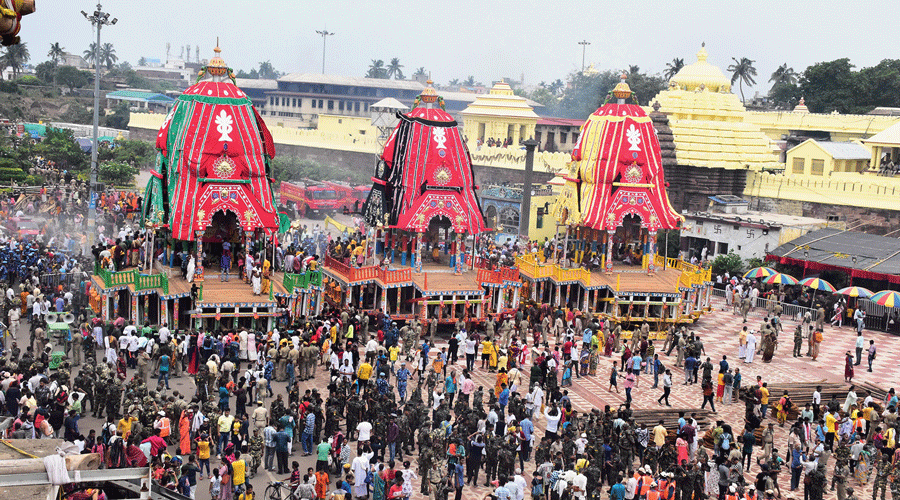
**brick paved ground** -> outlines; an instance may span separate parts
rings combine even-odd
[[[850,326],[839,329],[828,326],[825,330],[819,358],[816,362],[807,357],[794,358],[790,355],[792,346],[788,344],[779,347],[771,363],[762,363],[760,356],[751,365],[739,363],[745,383],[754,381],[757,375],[770,382],[815,381],[841,382],[843,378],[843,353],[854,348],[855,332]],[[701,336],[708,356],[716,363],[723,354],[728,355],[733,367],[737,358],[737,334],[743,324],[740,317],[722,309],[724,304],[714,299],[714,311],[700,319],[692,329]],[[573,386],[568,388],[575,409],[582,412],[608,404],[614,407],[625,400],[624,390],[619,394],[607,392],[607,375],[613,358],[602,358],[597,377],[575,379]],[[865,331],[866,339],[874,339],[880,351],[873,373],[858,369],[855,381],[868,381],[889,389],[897,380],[895,367],[900,365],[900,338],[877,332]],[[674,385],[670,400],[675,408],[698,408],[703,399],[698,386],[683,386],[683,370],[674,367],[674,351],[672,357],[661,356],[665,365],[673,370]],[[634,407],[638,409],[659,408],[656,400],[661,394],[661,389],[648,389],[652,384],[652,376],[642,376],[639,386],[633,391]],[[718,416],[737,429],[742,429],[743,403],[717,406]],[[194,383],[185,376],[172,380],[172,389],[188,394],[194,394]],[[477,384],[487,387],[494,385],[494,374],[479,370],[476,363],[474,378]],[[262,472],[251,481],[260,496],[269,480],[276,479],[271,473]],[[488,488],[466,486],[463,497],[467,500],[479,500],[488,492]],[[802,489],[793,494],[788,492],[789,474],[781,473],[779,481],[786,498],[802,498]],[[323,393],[328,381],[320,369],[318,379],[301,383],[306,388],[318,387]],[[295,453],[289,460],[299,460],[302,470],[314,465],[313,457],[300,457],[299,445],[294,446]],[[787,430],[776,426],[775,448],[785,449]],[[209,500],[208,480],[197,487],[197,500]],[[750,328],[757,329],[765,311],[757,310],[750,316]],[[81,422],[82,432],[92,428],[99,429],[101,423],[88,417]],[[864,499],[871,498],[871,483],[861,489],[854,482],[858,497]],[[791,334],[796,323],[786,318],[784,327],[788,343],[792,341]],[[544,422],[539,417],[536,422],[536,443],[543,434]],[[535,465],[526,463],[526,478],[529,482]],[[277,384],[276,390],[284,393],[284,383]],[[826,498],[837,498],[833,492],[827,491]],[[755,464],[749,473],[755,475],[758,471]],[[531,364],[529,358],[524,373]],[[826,477],[831,478],[831,466]]]

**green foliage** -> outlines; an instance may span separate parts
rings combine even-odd
[[[45,84],[40,79],[33,75],[24,75],[16,80],[16,83],[23,85],[27,85],[36,86]]]
[[[395,57],[391,59],[390,63],[386,69],[388,79],[389,78],[394,78],[398,80],[406,79],[402,71],[404,65],[400,64],[400,59]]]
[[[130,119],[130,110],[126,102],[120,102],[115,109],[112,114],[105,116],[105,126],[117,129],[123,130],[127,129],[127,126]]]
[[[749,270],[757,267],[761,267],[765,266],[765,262],[762,258],[752,257],[746,260],[746,268]]]
[[[800,86],[801,94],[807,97],[806,104],[811,112],[826,113],[836,110],[841,113],[849,113],[855,110],[858,90],[856,75],[852,69],[854,67],[847,57],[833,61],[818,63],[808,67],[804,72],[800,80]]]
[[[51,60],[50,61],[46,61],[39,64],[35,67],[35,73],[38,79],[44,82],[51,83],[55,81],[56,74],[58,67],[57,63]]]
[[[388,70],[385,66],[384,61],[379,59],[380,60],[373,60],[365,76],[366,78],[387,79],[388,77]]]
[[[671,230],[660,230],[657,241],[658,250],[657,251],[659,255],[670,257],[677,257],[681,248],[680,239],[681,237],[679,229],[675,229]]]
[[[346,181],[352,184],[363,184],[369,181],[372,176],[367,172],[358,172],[341,169],[341,175],[337,174],[338,169],[307,159],[301,159],[295,156],[288,157],[277,157],[272,160],[272,175],[275,180],[293,182],[301,179],[341,181]]]
[[[155,160],[156,151],[152,143],[136,140],[120,139],[115,141],[111,148],[101,148],[98,152],[99,161],[104,162],[112,161],[113,162],[126,163],[139,169],[152,166]]]
[[[13,180],[18,182],[25,181],[28,175],[21,169],[16,167],[12,168],[4,167],[0,167],[0,182],[7,183]]]
[[[43,178],[39,176],[33,175],[28,175],[25,180],[25,183],[28,185],[34,186],[43,184]]]
[[[770,100],[777,109],[783,109],[792,110],[802,96],[800,88],[796,84],[786,83],[775,83],[768,94]]]
[[[75,170],[80,170],[86,167],[88,163],[88,156],[75,141],[72,130],[57,129],[48,127],[46,131],[46,136],[44,140],[37,144],[32,148],[33,154],[42,156],[48,160],[53,161],[61,168]]]
[[[733,275],[744,273],[744,263],[740,256],[732,251],[725,255],[721,254],[716,256],[711,263],[711,269],[714,274],[723,274],[727,272]]]
[[[13,80],[17,77],[27,63],[30,58],[29,51],[25,42],[24,42],[6,47],[0,59],[0,70],[4,69],[8,67],[12,69],[13,73]]]
[[[732,73],[731,83],[733,87],[735,82],[738,82],[741,95],[742,102],[744,101],[743,86],[745,83],[751,86],[756,83],[754,77],[757,77],[757,71],[754,66],[755,61],[744,57],[739,60],[733,57],[734,64],[728,66],[727,70]]]
[[[80,70],[72,66],[61,66],[56,69],[55,74],[55,82],[59,85],[67,87],[72,91],[77,88],[82,88],[88,86],[92,79],[92,75],[85,71]]]
[[[276,79],[279,75],[278,71],[275,70],[271,62],[269,60],[262,62],[259,63],[258,79]]]
[[[621,72],[615,71],[605,71],[594,73],[572,72],[564,83],[560,78],[549,84],[543,83],[526,97],[542,104],[546,107],[542,114],[559,117],[583,119],[587,117],[603,104],[609,92],[620,82]],[[643,73],[637,66],[633,66],[627,81],[638,103],[642,105],[648,105],[653,97],[666,88],[666,80],[660,75]]]
[[[19,88],[16,82],[12,81],[0,81],[0,92],[5,93],[14,94],[19,93]]]
[[[131,185],[134,181],[134,177],[137,173],[137,170],[127,163],[115,161],[101,163],[98,167],[98,173],[100,181],[117,186]]]
[[[83,124],[93,124],[93,114],[84,105],[77,101],[73,101],[69,106],[66,115],[66,120],[72,123]]]
[[[258,71],[254,68],[249,71],[249,73],[242,70],[239,70],[236,75],[236,78],[249,79],[258,79],[259,75]]]

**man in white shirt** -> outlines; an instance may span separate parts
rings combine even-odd
[[[170,336],[170,331],[164,321],[159,330],[158,335],[159,340],[161,345],[164,345],[168,343]]]
[[[363,421],[358,424],[356,428],[358,435],[358,439],[360,446],[366,444],[371,438],[372,424],[366,421]]]

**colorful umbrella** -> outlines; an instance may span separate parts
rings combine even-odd
[[[767,284],[797,285],[799,281],[789,275],[781,273],[777,273],[764,279],[763,282]]]
[[[835,292],[835,287],[828,282],[819,278],[810,277],[802,280],[800,282],[801,285],[809,287],[815,290],[830,292]]]
[[[883,306],[893,308],[897,307],[900,308],[900,292],[889,290],[883,290],[871,296],[870,300],[875,303]]]
[[[835,293],[845,295],[852,297],[868,298],[872,296],[873,292],[867,288],[855,286],[849,286],[836,291]]]
[[[777,271],[769,267],[756,267],[747,271],[743,276],[744,279],[753,279],[766,278],[775,274],[777,274]]]

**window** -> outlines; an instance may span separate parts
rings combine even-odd
[[[724,255],[728,253],[728,243],[726,242],[718,242],[717,244],[717,248],[716,255]]]
[[[328,103],[328,110],[333,110],[334,108],[334,102],[333,100],[329,100]]]
[[[318,106],[320,109],[324,109],[324,101],[321,99],[319,99],[318,102]]]
[[[302,107],[302,98],[298,98],[297,101],[297,105],[298,107]]]
[[[840,220],[840,216],[838,215],[827,215],[827,216],[826,220],[830,222],[837,222]]]
[[[500,216],[500,225],[509,232],[518,231],[519,227],[520,216],[519,211],[513,208],[506,208],[501,211]]]
[[[824,160],[818,159],[813,159],[811,165],[811,175],[815,175],[820,176],[824,175]]]
[[[536,131],[535,134],[535,140],[539,143],[541,142],[542,138],[542,134],[540,131]]]
[[[566,132],[561,132],[560,135],[560,144],[562,145],[568,142],[568,133]]]
[[[539,229],[543,228],[544,220],[544,216],[542,213],[537,215],[535,225],[536,228]]]
[[[792,173],[797,174],[804,174],[805,170],[805,158],[801,158],[795,157],[793,160]]]
[[[297,107],[297,100],[296,98],[292,98],[292,107]]]
[[[311,107],[315,109],[316,107],[317,109],[317,101],[314,99],[313,98]]]
[[[360,109],[360,102],[356,102],[355,105],[355,112],[359,113]]]

